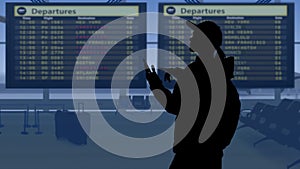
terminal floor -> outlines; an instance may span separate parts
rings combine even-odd
[[[57,140],[55,136],[55,129],[54,114],[42,114],[40,118],[41,130],[44,134],[38,135],[35,134],[36,128],[28,128],[28,135],[21,135],[20,133],[23,129],[23,114],[2,114],[2,122],[5,126],[0,129],[0,169],[167,169],[174,155],[171,150],[155,157],[140,159],[134,159],[126,158],[114,155],[104,150],[94,143],[89,138],[87,145],[78,146],[66,141]],[[223,169],[286,169],[287,165],[300,158],[300,151],[278,144],[273,141],[266,141],[259,144],[253,148],[253,143],[264,136],[249,128],[244,128],[237,131],[231,145],[225,150],[223,161]],[[293,169],[300,168],[300,164],[292,168]],[[31,117],[28,122],[33,123],[33,119]]]

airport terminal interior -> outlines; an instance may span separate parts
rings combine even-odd
[[[164,68],[172,70],[182,69],[195,60],[196,54],[189,49],[189,40],[193,31],[186,25],[186,21],[197,23],[209,19],[219,25],[223,34],[222,49],[227,56],[232,56],[235,60],[233,82],[238,90],[241,106],[240,117],[237,129],[230,145],[224,151],[222,169],[300,169],[300,21],[300,1],[290,0],[102,0],[1,0],[0,5],[0,169],[167,169],[174,156],[172,145],[175,116],[167,112],[156,99],[150,89],[145,76],[145,64],[154,66],[158,75],[167,89],[172,91],[177,79],[171,74],[171,81],[163,80],[166,76]],[[221,74],[223,69],[217,69],[210,75],[213,79]]]

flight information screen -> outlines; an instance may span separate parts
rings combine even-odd
[[[76,73],[76,80],[90,80],[95,78],[95,87],[100,88],[110,88],[112,79],[114,72],[120,63],[127,57],[135,52],[146,48],[146,34],[134,35],[134,32],[146,32],[146,18],[142,19],[136,19],[141,13],[146,12],[146,7],[145,3],[131,3],[110,5],[106,3],[75,3],[69,4],[56,3],[42,4],[20,3],[6,3],[6,15],[7,19],[6,28],[6,88],[71,88],[75,62],[80,68]],[[146,88],[146,83],[143,72],[135,76],[133,72],[137,69],[139,65],[134,65],[136,58],[128,58],[123,68],[124,74],[120,74],[116,79],[121,82],[132,79],[135,88]],[[81,53],[82,49],[91,36],[95,34],[96,31],[101,40],[92,42],[99,48],[92,48]],[[109,28],[110,35],[98,30],[113,21],[124,16],[127,18]],[[96,62],[95,57],[107,49],[108,51],[98,68],[89,66]],[[119,36],[121,30],[126,33],[125,38],[118,42],[115,37]],[[76,63],[76,60],[79,55],[86,59]],[[97,71],[96,76],[92,77],[93,71]],[[112,44],[116,44],[110,50],[109,48]]]
[[[171,4],[161,3],[158,10],[164,15],[159,20],[159,32],[162,32],[159,36],[159,48],[166,50],[178,56],[187,64],[195,60],[195,54],[191,53],[188,46],[182,42],[188,42],[192,34],[192,30],[187,27],[183,19],[198,23],[207,20],[213,21],[220,26],[223,34],[223,43],[221,47],[227,56],[233,56],[235,59],[234,78],[233,80],[237,87],[242,88],[260,88],[293,87],[294,83],[294,4],[270,4],[266,5],[248,4],[200,4],[196,5],[178,4]],[[163,56],[158,56],[158,63],[160,67],[179,67],[184,68],[184,64],[177,61],[171,60]],[[177,38],[164,36],[163,34],[168,34]],[[160,72],[160,76],[163,76],[164,72]],[[174,84],[169,82],[170,87]]]

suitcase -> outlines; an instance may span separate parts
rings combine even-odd
[[[79,145],[83,145],[87,144],[87,134],[82,127],[77,117],[76,112],[66,111],[67,110],[63,111],[57,111],[55,115],[55,125],[56,129],[55,130],[56,138],[59,140],[63,140],[65,139],[74,144]],[[83,112],[79,112],[78,116],[88,125],[90,124],[90,117],[88,113]],[[88,131],[89,133],[89,127],[88,129],[87,133]]]

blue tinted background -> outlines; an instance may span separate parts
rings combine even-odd
[[[299,7],[300,9],[300,2],[296,0],[283,0],[280,2],[291,2],[295,3],[295,40],[296,42],[300,41],[300,34],[298,30],[300,29],[300,25],[299,21],[300,13]],[[150,12],[157,12],[158,10],[158,3],[161,2],[169,2],[167,3],[176,2],[186,2],[183,0],[172,0],[168,1],[164,0],[127,0],[127,2],[148,2],[147,5],[148,9],[146,9]],[[300,72],[300,60],[299,55],[300,49],[299,45],[295,45],[295,72]],[[28,0],[3,0],[5,1],[0,1],[0,15],[4,16],[5,14],[5,2],[31,2]],[[5,67],[4,63],[5,57],[4,59],[5,53],[3,45],[1,45],[0,52],[1,52],[0,59],[0,73],[3,75],[5,71]],[[251,2],[255,3],[257,1],[251,0],[234,0],[236,1],[230,0],[222,0],[224,1],[218,0],[205,0],[202,2],[207,2],[211,3],[218,2],[237,2],[235,3],[243,2],[247,3]],[[107,1],[99,0],[89,0],[85,1],[79,0],[74,0],[70,1],[66,0],[50,0],[50,2],[105,2]],[[0,37],[0,41],[5,41],[5,24],[1,23],[0,24],[0,33],[1,31]],[[151,22],[155,24],[156,21]],[[150,38],[149,41],[153,41]]]
[[[99,147],[89,140],[87,145],[79,146],[71,144],[66,141],[57,141],[54,135],[54,118],[53,114],[49,114],[41,115],[40,119],[42,135],[35,135],[36,129],[32,128],[28,129],[29,135],[24,136],[19,133],[23,130],[23,113],[15,114],[2,114],[2,121],[5,125],[4,128],[0,128],[0,156],[0,169],[64,169],[122,169],[162,169],[167,168],[172,159],[174,154],[170,151],[155,157],[143,159],[130,159],[117,156],[107,152]],[[267,141],[253,147],[254,142],[263,137],[263,135],[249,128],[238,130],[230,147],[226,150],[223,163],[225,169],[285,169],[287,165],[300,158],[300,151],[296,149],[278,144],[273,141]],[[164,114],[157,123],[150,124],[142,127],[124,127],[124,122],[121,123],[120,116],[113,114],[107,114],[106,117],[119,128],[120,131],[129,132],[143,136],[150,134],[157,134],[170,125],[174,121],[174,117],[170,115]],[[251,89],[239,91],[242,101],[243,108],[247,108],[251,107],[258,102],[266,102],[275,105],[279,103],[278,94],[280,89]],[[9,99],[22,99],[20,103],[32,99],[43,99],[43,89],[29,89],[25,90],[19,89],[5,89],[0,87],[0,100],[12,103],[19,103]],[[158,2],[184,2],[184,0],[127,0],[127,2],[147,2],[148,12],[158,12]],[[283,0],[280,2],[291,2],[295,3],[295,41],[300,42],[299,32],[300,2],[297,0]],[[284,89],[281,97],[296,99],[300,100],[300,84],[297,80],[295,89]],[[5,64],[5,44],[0,44],[0,84],[4,84]],[[50,98],[55,99],[71,99],[71,90],[50,90]],[[295,44],[295,72],[300,73],[300,48],[299,44]],[[0,15],[5,16],[5,2],[31,2],[28,0],[0,0]],[[220,3],[229,2],[240,3],[238,2],[253,3],[257,0],[205,0],[202,2],[216,2]],[[50,0],[50,2],[107,2],[103,0]],[[0,22],[0,42],[5,42],[5,24]],[[97,98],[102,99],[106,99],[106,91],[99,90],[97,93]],[[34,117],[32,111],[29,118],[30,124],[34,124]],[[148,41],[153,42],[157,40],[155,35],[149,36]],[[151,26],[155,26],[157,21],[152,19]],[[282,119],[286,116],[287,112],[282,112]],[[150,57],[150,61],[155,62],[154,58]],[[299,168],[299,164],[291,169]],[[143,91],[140,95],[145,95]],[[155,47],[152,43],[150,46]]]

